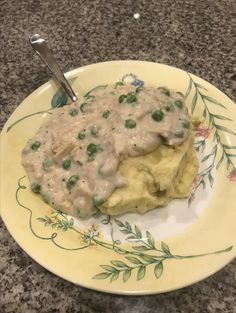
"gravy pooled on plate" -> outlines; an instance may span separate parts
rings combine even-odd
[[[154,88],[150,87],[137,87],[126,85],[115,88],[108,87],[96,88],[85,95],[84,103],[72,103],[56,110],[48,121],[42,125],[34,137],[27,144],[22,153],[22,161],[30,180],[32,190],[37,193],[41,193],[43,199],[53,207],[71,215],[83,218],[88,217],[97,212],[97,208],[110,196],[115,189],[124,186],[127,182],[118,170],[119,164],[124,158],[146,154],[152,152],[163,142],[167,145],[180,145],[187,137],[189,125],[189,116],[181,93],[171,91],[165,87]]]

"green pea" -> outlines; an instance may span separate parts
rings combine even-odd
[[[152,114],[152,119],[158,122],[162,121],[164,117],[164,113],[160,110],[155,110]]]
[[[88,154],[94,154],[92,153],[102,152],[103,150],[102,146],[99,144],[90,143],[87,147],[87,150]]]
[[[31,144],[31,148],[33,151],[37,151],[38,149],[41,145],[42,144],[38,141],[35,141],[35,142]]]
[[[124,93],[123,96],[122,94],[119,98],[119,103],[120,103],[124,102],[127,97]]]
[[[127,94],[127,98],[126,99],[127,103],[132,103],[137,102],[137,95],[134,93],[132,92]]]
[[[92,136],[97,137],[99,132],[101,128],[100,126],[96,125],[90,127],[90,131],[91,135],[94,135]]]
[[[74,116],[78,115],[79,111],[78,113],[78,109],[74,108],[72,108],[69,110],[69,114],[72,116]]]
[[[165,110],[168,112],[173,111],[174,107],[172,103],[168,103],[165,107]]]
[[[86,136],[86,135],[85,131],[81,131],[80,133],[79,131],[78,138],[78,139],[83,140]]]
[[[79,217],[81,213],[81,211],[78,207],[76,211],[76,212]]]
[[[183,138],[184,136],[184,131],[182,130],[180,130],[176,132],[175,135],[176,138]]]
[[[177,106],[180,110],[183,106],[183,102],[181,100],[177,100],[174,102],[175,106]]]
[[[144,90],[144,87],[140,86],[136,88],[135,91],[137,93],[142,92],[140,91]]]
[[[104,199],[98,195],[93,195],[92,197],[92,201],[94,206],[97,207],[103,204],[104,203]]]
[[[82,103],[80,106],[81,113],[82,112],[84,113],[88,111],[92,108],[92,105],[89,103]]]
[[[89,161],[93,161],[95,159],[96,153],[99,153],[103,151],[103,149],[101,145],[99,144],[90,143],[87,147],[87,151],[88,159]]]
[[[102,116],[107,119],[110,115],[111,113],[111,111],[109,110],[105,110],[107,111],[104,111]]]
[[[125,127],[131,129],[136,127],[136,121],[132,119],[128,119],[126,120],[125,121]]]
[[[161,93],[167,95],[165,96],[170,96],[170,90],[166,87],[158,87],[158,89]]]
[[[62,163],[62,167],[66,170],[70,168],[71,164],[71,159],[67,158],[63,160]]]
[[[80,178],[81,177],[77,174],[78,175],[72,175],[68,180],[66,184],[67,188],[70,190],[77,182]]]
[[[42,164],[44,169],[45,170],[46,170],[53,165],[53,162],[51,158],[46,158],[43,162]]]
[[[187,129],[190,127],[190,122],[186,120],[185,119],[182,123],[182,126]]]
[[[36,182],[34,182],[31,184],[31,188],[34,193],[40,193],[41,187],[40,183]]]

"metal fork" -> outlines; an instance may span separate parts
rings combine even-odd
[[[52,52],[48,47],[46,42],[39,34],[35,34],[29,38],[29,41],[32,47],[48,67],[59,84],[60,84],[71,99],[74,102],[78,100],[76,95],[60,68]]]

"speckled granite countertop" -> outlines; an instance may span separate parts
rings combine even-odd
[[[64,71],[86,64],[108,60],[121,59],[136,59],[166,63],[192,72],[211,82],[235,100],[236,78],[235,49],[235,17],[236,9],[234,0],[175,0],[142,1],[80,0],[75,1],[65,0],[54,0],[40,1],[36,0],[20,1],[9,0],[0,2],[0,37],[1,41],[0,58],[0,102],[1,108],[0,129],[18,104],[33,90],[48,80],[48,74],[38,57],[34,55],[27,42],[27,35],[38,32],[47,37]],[[58,278],[33,261],[13,240],[0,219],[0,313],[37,312],[71,312],[102,313],[115,312],[119,313],[180,312],[236,312],[236,260],[212,277],[185,289],[161,295],[132,297],[115,296],[84,289]],[[140,19],[134,19],[134,13],[140,13]]]

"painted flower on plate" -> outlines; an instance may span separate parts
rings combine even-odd
[[[230,181],[232,181],[236,182],[236,170],[232,170],[227,176]]]
[[[201,137],[205,138],[205,139],[209,137],[211,131],[212,130],[207,127],[201,124],[200,124],[198,128],[196,130],[196,135],[197,137]]]

